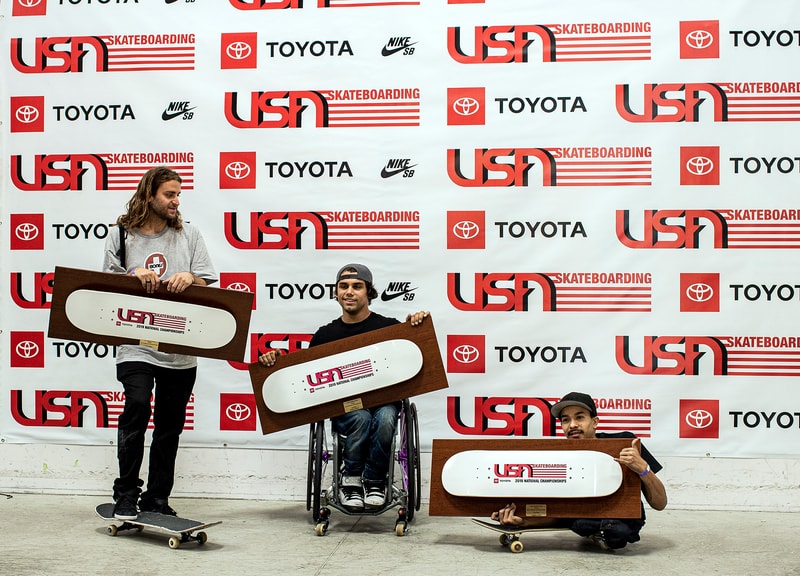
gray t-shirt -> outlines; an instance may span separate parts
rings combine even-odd
[[[157,272],[163,282],[176,273],[187,271],[211,284],[218,280],[203,239],[197,228],[184,222],[182,231],[178,231],[170,227],[155,235],[147,235],[134,230],[127,230],[126,247],[126,268],[121,267],[119,254],[120,240],[118,227],[111,227],[106,241],[103,265],[103,271],[113,273],[129,273],[136,267],[144,267]],[[163,353],[145,346],[133,345],[122,345],[117,348],[116,362],[141,361],[168,368],[183,369],[195,367],[198,360],[193,356]]]

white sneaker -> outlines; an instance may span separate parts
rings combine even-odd
[[[362,481],[360,477],[347,476],[343,476],[340,483],[339,496],[340,504],[346,507],[356,509],[364,509],[364,495]]]
[[[374,508],[383,506],[386,500],[384,483],[380,482],[365,482],[365,496],[364,501],[367,507],[371,507]]]

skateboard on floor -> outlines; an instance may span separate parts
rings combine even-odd
[[[96,506],[96,513],[104,520],[120,522],[122,524],[112,524],[107,527],[108,534],[115,537],[120,531],[131,530],[141,531],[145,529],[151,529],[155,531],[171,535],[168,541],[169,548],[176,549],[185,542],[194,541],[201,545],[207,541],[207,536],[203,529],[219,524],[221,521],[207,523],[154,512],[140,512],[136,519],[128,520],[115,519],[113,515],[114,503],[106,503]]]
[[[523,527],[508,525],[503,525],[496,522],[483,521],[472,517],[472,522],[480,526],[500,533],[499,542],[504,547],[508,547],[512,553],[519,553],[523,551],[524,547],[519,538],[521,534],[529,532],[563,531],[570,529],[566,527]]]

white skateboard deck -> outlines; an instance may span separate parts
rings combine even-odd
[[[222,309],[148,297],[85,289],[79,289],[68,295],[65,305],[65,312],[68,319],[76,328],[94,334],[136,339],[143,342],[167,343],[204,349],[212,349],[224,346],[234,338],[236,331],[236,320],[232,314]]]
[[[614,493],[622,484],[622,467],[609,455],[602,452],[587,450],[467,450],[452,455],[444,464],[442,470],[442,485],[445,491],[453,495],[465,497],[552,498],[598,497]]]
[[[423,358],[421,350],[414,342],[404,339],[392,339],[335,354],[277,370],[267,377],[263,385],[264,402],[271,411],[278,413],[286,413],[365,393],[401,382],[413,377],[421,370]]]

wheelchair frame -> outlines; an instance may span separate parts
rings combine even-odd
[[[398,507],[398,517],[395,523],[395,534],[402,537],[408,530],[408,525],[420,507],[421,475],[420,466],[418,416],[415,404],[404,398],[398,417],[397,435],[393,438],[386,490],[386,502],[379,508],[354,511],[339,504],[339,488],[342,464],[342,443],[337,435],[331,431],[331,450],[327,446],[326,420],[310,423],[306,509],[312,511],[316,534],[321,537],[327,533],[331,508],[352,516],[377,516],[393,508]],[[326,476],[330,477],[327,490],[322,488]],[[333,465],[331,471],[327,470],[329,463]]]

